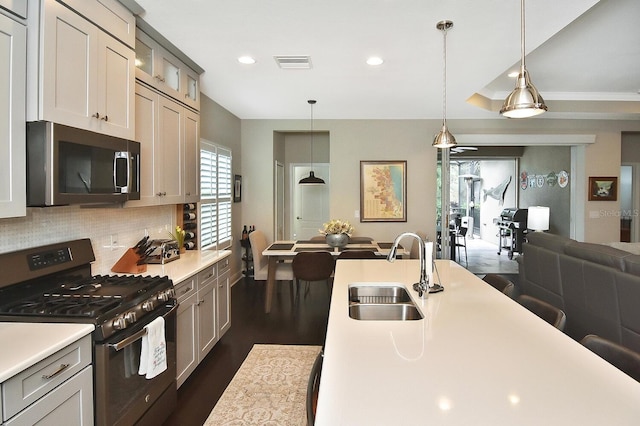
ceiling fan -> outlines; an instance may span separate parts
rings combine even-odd
[[[450,149],[451,154],[456,154],[461,153],[465,151],[477,151],[478,149],[477,147],[461,146],[455,146]]]

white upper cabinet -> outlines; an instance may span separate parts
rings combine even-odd
[[[25,18],[26,20],[27,14],[27,0],[0,0],[0,7],[9,11],[21,18]]]
[[[199,111],[200,105],[199,74],[190,68],[139,28],[136,35],[136,78],[194,109]]]
[[[135,37],[136,25],[135,18],[131,12],[117,0],[62,0],[62,2],[68,5],[78,13],[94,23],[131,48],[135,48]]]
[[[26,84],[25,80],[26,58],[26,26],[0,14],[0,218],[26,216],[26,145],[25,102]]]
[[[30,39],[29,66],[27,121],[45,120],[132,140],[135,136],[134,114],[135,52],[131,49],[83,17],[55,0],[43,0],[39,18],[29,18],[30,22],[38,24],[39,31],[32,35],[36,40]]]
[[[200,115],[185,108],[184,123],[184,152],[185,156],[184,167],[184,202],[196,202],[200,201]]]

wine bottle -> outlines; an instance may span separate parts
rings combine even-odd
[[[184,243],[184,247],[188,250],[191,250],[195,248],[195,242],[191,241],[188,241]]]
[[[195,238],[195,232],[191,231],[185,231],[185,239],[186,239],[190,240]]]
[[[193,222],[186,222],[188,223],[184,223],[183,228],[184,230],[197,229],[197,223]]]
[[[196,218],[196,214],[192,212],[185,212],[183,215],[184,220],[195,220]]]
[[[194,210],[195,210],[196,206],[194,203],[186,203],[188,204],[184,204],[183,208],[185,211]]]
[[[247,227],[245,224],[242,231],[242,237],[240,237],[244,240],[248,238],[248,232]]]

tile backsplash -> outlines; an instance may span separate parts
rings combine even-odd
[[[152,238],[168,238],[176,223],[175,205],[134,208],[81,208],[77,206],[41,208],[27,208],[27,217],[6,219],[0,219],[0,253],[4,253],[42,245],[83,238],[90,238],[96,259],[92,266],[92,274],[108,274],[112,266],[128,248],[132,246],[147,233]]]

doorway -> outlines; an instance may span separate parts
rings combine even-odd
[[[302,185],[298,184],[299,180],[308,176],[311,170],[311,166],[307,164],[292,164],[291,175],[292,176],[290,189],[291,197],[291,213],[290,222],[291,226],[290,239],[295,240],[305,240],[318,235],[318,230],[322,228],[322,224],[329,220],[329,204],[330,172],[329,164],[313,164],[313,170],[316,176],[321,178],[325,181],[325,185]]]

